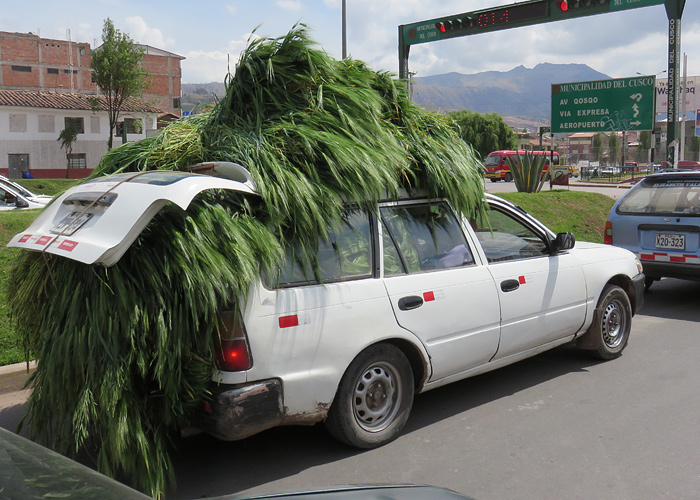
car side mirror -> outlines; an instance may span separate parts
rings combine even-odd
[[[575,245],[575,236],[570,232],[565,232],[557,234],[553,243],[553,253],[558,253],[573,248]]]
[[[21,198],[17,197],[15,202],[15,206],[18,208],[27,208],[29,205],[29,203],[25,200]]]

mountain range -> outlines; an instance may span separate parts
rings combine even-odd
[[[439,75],[413,78],[413,100],[424,108],[441,111],[469,110],[481,113],[496,113],[500,115],[541,122],[549,122],[551,110],[551,84],[609,79],[610,77],[582,64],[559,64],[541,63],[530,69],[521,65],[507,72],[490,71],[467,75],[458,73],[450,73]]]
[[[607,79],[611,77],[582,64],[559,64],[541,63],[530,69],[521,65],[506,72],[490,71],[472,74],[450,73],[424,77],[414,77],[412,95],[415,102],[425,108],[438,111],[468,110],[483,113],[496,113],[504,117],[504,120],[512,126],[540,125],[549,123],[551,110],[551,84]],[[194,103],[213,102],[212,95],[223,95],[224,89],[223,83],[214,82],[202,84],[183,84],[183,109],[188,110],[188,102],[191,110]]]

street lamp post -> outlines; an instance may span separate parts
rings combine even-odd
[[[346,59],[347,55],[347,51],[346,28],[346,0],[342,0],[342,11],[341,15],[342,19],[342,50],[341,48],[342,56],[342,60]]]

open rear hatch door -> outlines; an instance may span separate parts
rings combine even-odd
[[[216,174],[224,173],[228,178],[174,171],[152,171],[137,173],[123,173],[97,179],[70,189],[47,207],[25,231],[14,236],[7,246],[46,252],[88,264],[99,264],[110,266],[116,263],[135,240],[151,219],[170,201],[185,210],[196,196],[203,191],[211,189],[223,189],[248,194],[255,194],[255,185],[249,173],[242,167],[229,163],[225,164],[215,163],[220,169],[209,167],[205,169]]]

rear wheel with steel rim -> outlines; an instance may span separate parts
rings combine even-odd
[[[326,426],[331,434],[344,443],[360,448],[374,448],[387,443],[396,438],[404,426],[411,411],[414,393],[413,376],[410,364],[403,352],[394,346],[386,344],[381,344],[367,349],[358,355],[348,368],[340,382],[336,395],[325,422]]]
[[[592,328],[595,335],[599,337],[600,345],[594,352],[596,356],[604,360],[613,359],[621,355],[628,342],[631,328],[631,322],[632,314],[630,300],[622,288],[614,285],[608,285],[603,291],[599,300]]]

